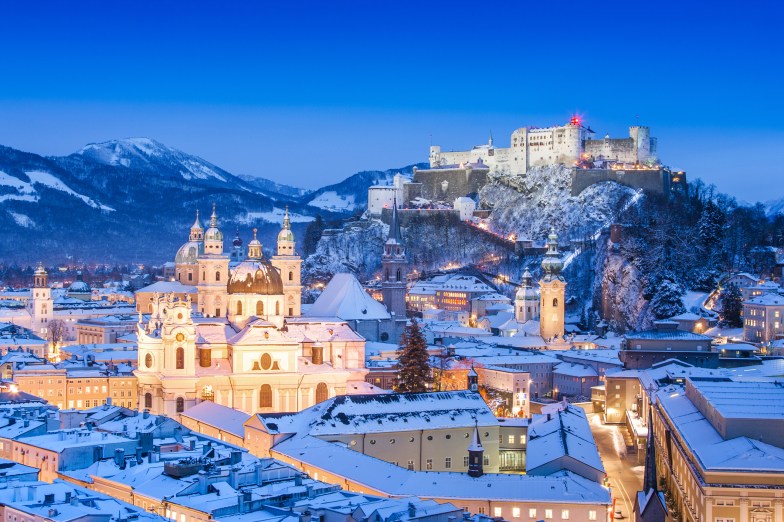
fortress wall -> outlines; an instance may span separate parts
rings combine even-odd
[[[573,169],[571,195],[577,196],[590,185],[605,181],[615,181],[621,184],[637,189],[642,189],[651,192],[661,194],[669,192],[670,186],[669,172],[662,169],[650,170],[629,170],[591,169]]]
[[[422,197],[430,200],[452,202],[458,197],[466,196],[467,194],[476,193],[486,184],[487,180],[488,169],[436,169],[420,170],[416,169],[414,173],[414,182],[422,184]],[[446,180],[446,190],[443,189]]]

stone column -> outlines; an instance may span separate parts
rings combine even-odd
[[[748,498],[741,498],[739,502],[740,510],[739,516],[740,516],[739,522],[749,522],[749,512],[748,510],[749,506],[749,502]]]
[[[713,517],[712,511],[714,500],[710,497],[706,497],[705,500],[705,520],[708,521],[712,522],[714,520]]]
[[[784,500],[780,499],[776,499],[774,502],[774,520],[784,520]]]

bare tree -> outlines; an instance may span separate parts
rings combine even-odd
[[[56,319],[48,323],[46,338],[50,345],[50,357],[59,358],[59,348],[61,344],[65,339],[66,331],[66,325],[64,321]]]

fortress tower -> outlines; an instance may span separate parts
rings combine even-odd
[[[405,298],[408,267],[405,249],[400,231],[396,200],[394,199],[389,232],[382,257],[382,288],[383,302],[389,312],[399,318],[406,318],[406,303]]]
[[[638,162],[642,163],[647,161],[652,155],[654,151],[651,150],[652,141],[650,135],[650,129],[646,126],[631,126],[629,130],[632,139],[634,143]]]
[[[40,261],[34,273],[34,282],[31,299],[28,306],[28,310],[31,316],[31,329],[45,338],[48,331],[48,324],[53,318],[53,301],[48,283],[48,274]]]
[[[540,287],[540,334],[546,341],[564,335],[565,299],[565,291],[566,283],[561,275],[563,266],[558,249],[557,235],[552,230],[547,242],[548,250],[542,263],[545,274],[539,283]]]
[[[271,260],[272,265],[280,272],[283,287],[284,301],[284,315],[291,317],[297,317],[301,315],[302,288],[301,279],[301,272],[302,258],[295,252],[295,239],[292,230],[287,206],[282,228],[278,235],[277,244],[277,255],[273,256]]]

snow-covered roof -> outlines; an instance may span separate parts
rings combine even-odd
[[[197,293],[197,287],[185,285],[177,281],[159,281],[137,290],[137,293],[152,293],[157,292],[162,294],[167,293],[191,293],[193,294]]]
[[[765,294],[750,299],[744,302],[744,305],[748,304],[749,305],[776,306],[784,306],[784,296],[776,294]]]
[[[221,405],[211,401],[203,401],[198,404],[190,408],[181,414],[184,417],[190,418],[199,422],[213,427],[225,432],[233,434],[244,439],[244,424],[251,416],[241,411]]]
[[[625,334],[625,338],[632,340],[667,340],[690,341],[711,341],[710,337],[703,335],[681,330],[673,330],[669,329],[665,330],[655,330],[650,330]]]
[[[466,500],[536,502],[556,502],[564,504],[610,504],[609,490],[598,483],[567,471],[562,471],[546,476],[539,476],[515,474],[487,474],[474,478],[464,473],[450,472],[412,471],[333,443],[312,437],[286,439],[272,448],[271,453],[283,455],[296,461],[301,461],[379,491],[396,496],[415,495],[424,498]]]
[[[574,406],[568,405],[548,414],[540,414],[533,417],[528,428],[528,442],[526,454],[526,469],[529,474],[545,464],[564,457],[570,457],[601,472],[605,471],[584,409]]]
[[[374,299],[364,290],[359,282],[352,274],[344,273],[339,273],[334,275],[320,296],[307,312],[307,317],[337,317],[343,320],[383,320],[391,317],[384,305]]]
[[[553,373],[575,377],[597,377],[598,375],[597,371],[592,367],[587,365],[563,362],[554,367]]]
[[[657,401],[704,469],[714,471],[773,472],[784,474],[784,449],[743,436],[726,440],[720,434],[689,399],[683,389],[678,387],[671,387],[660,390],[656,395]],[[753,404],[746,398],[746,405]]]

